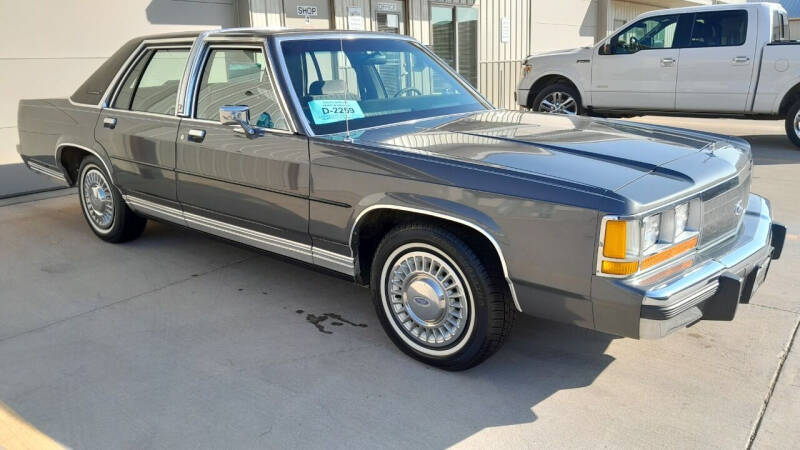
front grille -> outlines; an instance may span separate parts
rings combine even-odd
[[[702,196],[703,204],[703,218],[699,244],[701,247],[736,232],[743,218],[749,195],[750,179],[749,172],[727,182]]]

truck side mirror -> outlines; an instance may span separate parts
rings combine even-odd
[[[257,136],[256,130],[250,124],[250,111],[248,106],[244,105],[226,105],[220,107],[219,114],[219,120],[222,125],[229,125],[242,127],[240,129],[236,127],[235,131],[242,131],[249,138],[253,138]]]

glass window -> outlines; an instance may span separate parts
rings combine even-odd
[[[746,39],[747,23],[747,11],[741,10],[697,13],[694,19],[689,47],[738,46],[744,44]]]
[[[468,80],[473,86],[477,86],[478,62],[478,10],[474,8],[443,6],[431,6],[431,12],[432,50],[449,65]]]
[[[290,79],[293,91],[310,126],[316,134],[338,133],[345,131],[347,121],[351,130],[409,120],[463,112],[479,111],[486,108],[476,97],[423,50],[410,41],[365,38],[352,40],[289,40],[282,43],[283,60]]]
[[[284,115],[280,107],[267,71],[263,52],[259,49],[212,49],[205,65],[196,101],[196,118],[215,121],[219,120],[219,110],[222,105],[245,105],[250,108],[251,124],[258,127],[288,130]]]
[[[787,26],[788,22],[785,15],[778,11],[774,11],[773,16],[772,41],[779,41],[787,39]]]
[[[678,18],[677,14],[676,15],[660,16],[643,19],[631,25],[615,37],[612,41],[612,54],[628,54],[637,52],[641,50],[658,49],[668,49],[673,47]]]
[[[153,51],[146,51],[140,58],[130,72],[122,85],[112,105],[113,108],[128,110],[131,108],[131,102],[140,78],[143,71],[152,56]]]
[[[189,53],[189,49],[160,49],[154,51],[145,68],[133,94],[130,110],[137,111],[171,115],[175,114],[175,106],[177,95],[178,85],[182,77]]]

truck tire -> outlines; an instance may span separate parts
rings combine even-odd
[[[507,297],[507,288],[501,275],[492,273],[468,245],[453,233],[437,227],[423,224],[411,224],[395,227],[384,237],[378,247],[372,264],[371,279],[372,298],[381,325],[397,347],[410,356],[427,364],[451,371],[464,370],[479,364],[497,351],[508,337],[513,323],[515,311]]]
[[[147,220],[133,212],[124,201],[120,192],[110,181],[110,177],[99,159],[94,156],[87,156],[82,160],[79,171],[78,183],[78,193],[84,217],[92,230],[99,238],[108,242],[117,243],[133,240],[141,235],[145,227]]]
[[[798,98],[788,110],[785,120],[785,128],[787,136],[794,145],[800,147],[800,98]]]
[[[536,96],[531,106],[533,111],[552,114],[573,115],[582,115],[584,111],[581,104],[580,96],[576,89],[569,84],[561,83],[556,83],[544,87]]]

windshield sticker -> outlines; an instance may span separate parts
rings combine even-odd
[[[326,99],[324,100],[313,100],[308,103],[315,124],[320,125],[348,120],[364,118],[365,117],[357,101],[353,100],[342,100]]]

